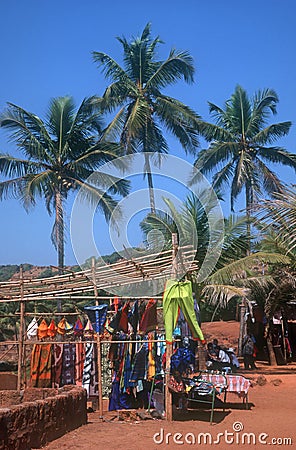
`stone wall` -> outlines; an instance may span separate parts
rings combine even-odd
[[[28,389],[19,393],[15,391],[0,391],[0,450],[27,450],[39,448],[48,442],[61,436],[67,432],[87,423],[87,402],[86,391],[82,387],[74,386],[66,386],[59,389],[42,389],[36,388]]]

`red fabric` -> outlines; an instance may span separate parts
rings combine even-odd
[[[145,333],[155,330],[157,327],[157,301],[153,299],[150,299],[147,305],[143,315],[140,322],[139,329],[140,332]]]
[[[127,302],[122,308],[121,315],[118,327],[118,331],[122,331],[125,333],[129,332],[128,331],[128,318],[129,302]]]

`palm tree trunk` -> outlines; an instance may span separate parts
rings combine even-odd
[[[251,187],[247,181],[246,188],[246,215],[247,219],[246,223],[247,229],[246,231],[247,235],[248,248],[247,249],[247,255],[248,257],[251,253],[251,206],[253,202],[253,198],[252,191]]]
[[[64,217],[63,210],[62,197],[60,192],[57,192],[56,195],[56,243],[57,247],[58,259],[59,274],[63,274],[64,262]]]
[[[154,194],[153,181],[152,176],[150,162],[149,157],[150,156],[145,153],[145,172],[147,176],[149,191],[149,195],[151,212],[152,214],[156,214],[155,199]]]
[[[56,242],[58,257],[58,271],[60,275],[64,273],[63,271],[64,265],[64,217],[62,199],[61,193],[62,192],[58,191],[55,198],[56,202]],[[60,298],[57,302],[57,308],[58,312],[61,312],[61,302]]]
[[[266,342],[269,359],[270,365],[272,366],[276,366],[277,364],[276,358],[273,346],[272,341],[269,330],[269,328],[267,325],[265,332],[266,338]]]

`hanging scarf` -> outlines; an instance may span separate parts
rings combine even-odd
[[[34,317],[30,323],[27,328],[27,338],[29,339],[33,339],[37,336],[38,328],[38,323],[35,317]]]
[[[52,344],[34,344],[32,353],[31,358],[31,383],[32,387],[36,387],[47,388],[51,387],[51,380],[52,358]]]
[[[63,344],[54,343],[53,348],[53,362],[54,360],[53,369],[53,387],[58,388],[60,387],[61,383],[62,366],[63,356]]]
[[[57,328],[55,324],[54,320],[51,320],[51,322],[48,328],[47,333],[48,337],[49,337],[53,338],[52,337],[56,336],[57,332]]]
[[[107,304],[100,304],[102,305],[89,306],[85,306],[84,309],[86,312],[94,330],[97,333],[102,334],[104,325],[106,321],[108,306]]]
[[[75,343],[66,343],[62,345],[64,345],[63,352],[62,373],[61,381],[61,385],[64,385],[75,384],[75,360],[76,350]]]
[[[75,370],[75,384],[80,386],[82,385],[83,371],[85,355],[85,347],[84,343],[80,342],[76,344],[76,351]]]
[[[47,323],[45,319],[43,319],[38,327],[37,333],[38,337],[38,339],[42,339],[47,337],[48,327]]]
[[[157,301],[151,298],[148,302],[141,320],[140,322],[139,329],[140,332],[145,334],[150,331],[155,330],[157,326]]]

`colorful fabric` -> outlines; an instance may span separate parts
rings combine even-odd
[[[90,319],[88,319],[86,325],[84,329],[84,335],[85,337],[89,337],[89,338],[93,337],[95,333],[92,325]]]
[[[48,325],[45,319],[43,319],[38,327],[37,333],[38,337],[38,339],[42,339],[47,337],[48,327]]]
[[[147,379],[152,381],[155,376],[156,372],[156,365],[155,360],[153,354],[153,344],[152,342],[148,342],[148,364]]]
[[[167,342],[172,342],[173,338],[173,332],[176,326],[179,312],[179,307],[183,312],[184,316],[189,325],[193,338],[204,341],[204,337],[198,323],[194,309],[194,302],[192,292],[192,286],[190,281],[179,282],[174,280],[168,280],[165,289],[163,296],[163,311],[165,328],[166,338]]]
[[[32,387],[49,388],[51,387],[51,379],[52,357],[52,344],[34,344],[31,359],[31,383]]]
[[[68,335],[73,333],[73,325],[71,324],[65,319],[65,334],[67,334]]]
[[[145,333],[155,330],[157,326],[157,301],[151,298],[148,302],[143,315],[140,322],[139,329],[140,332]]]
[[[83,332],[84,328],[82,323],[80,319],[81,318],[78,318],[75,323],[73,329],[75,337],[76,336],[82,336],[83,334]]]
[[[132,327],[134,335],[135,334],[137,333],[137,331],[139,320],[139,312],[138,305],[138,301],[137,299],[134,303],[132,308],[128,315],[128,320]]]
[[[65,329],[65,325],[66,319],[64,318],[62,318],[58,324],[57,327],[57,333],[59,333],[61,335],[65,335],[66,331]]]
[[[64,343],[63,346],[62,371],[61,384],[62,386],[64,385],[75,384],[75,368],[76,350],[75,343]]]
[[[89,306],[85,306],[84,309],[86,312],[92,324],[93,330],[97,333],[101,334],[103,331],[104,325],[106,321],[108,306],[107,304],[100,304],[102,305]]]
[[[242,394],[247,394],[249,389],[251,385],[250,380],[242,376],[238,375],[226,375],[206,373],[201,374],[202,379],[214,384],[215,387],[225,387],[225,383],[227,386],[226,391],[228,392],[237,393],[238,395]]]
[[[38,327],[38,323],[35,316],[29,324],[27,328],[27,338],[30,339],[35,339],[33,338],[37,337]]]
[[[143,344],[141,348],[140,349],[135,355],[133,362],[131,375],[129,380],[131,383],[135,383],[139,380],[143,380],[144,379],[146,375],[147,359],[147,351],[144,345]]]
[[[190,366],[194,366],[195,360],[195,356],[191,349],[187,348],[185,348],[179,347],[171,357],[171,372],[177,371],[181,373],[181,374],[185,372],[189,369]]]
[[[126,302],[123,306],[121,310],[121,314],[118,326],[118,331],[122,331],[125,333],[129,332],[128,331],[128,318],[129,302]]]
[[[57,332],[57,328],[54,321],[55,320],[51,320],[51,322],[49,326],[48,325],[47,336],[52,338],[52,337],[56,336]]]
[[[93,350],[94,346],[93,343],[86,343],[85,352],[85,357],[84,362],[83,373],[82,386],[86,389],[88,398],[90,395],[90,390],[91,380],[92,370],[93,354]]]
[[[80,342],[76,344],[76,351],[75,370],[75,384],[80,386],[82,385],[83,371],[85,355],[85,347],[84,343]]]
[[[63,344],[54,343],[53,348],[53,368],[52,375],[53,387],[57,388],[60,387],[61,383],[62,368],[63,354]]]

